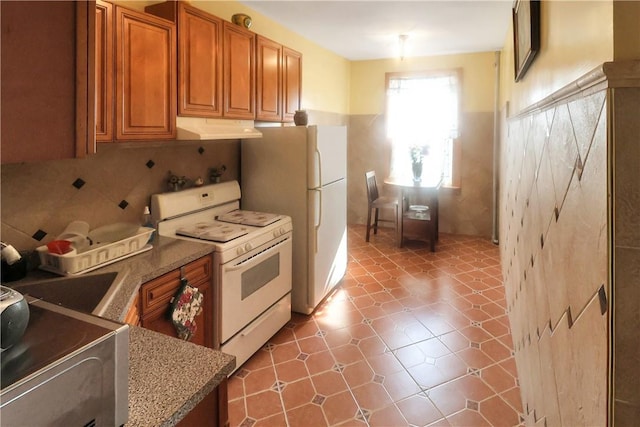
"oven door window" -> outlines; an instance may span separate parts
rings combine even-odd
[[[245,299],[280,275],[280,253],[277,253],[251,268],[245,271],[241,275],[241,300]]]

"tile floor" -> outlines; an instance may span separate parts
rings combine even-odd
[[[500,270],[498,248],[488,240],[464,236],[441,234],[436,253],[429,252],[427,242],[410,242],[402,249],[395,247],[391,231],[383,229],[368,243],[364,242],[365,226],[355,225],[348,228],[349,265],[347,275],[338,290],[310,316],[294,314],[292,320],[229,379],[229,423],[234,426],[510,426],[522,424],[522,410]]]

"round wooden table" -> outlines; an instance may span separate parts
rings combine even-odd
[[[411,179],[394,177],[386,177],[383,183],[400,188],[403,206],[403,213],[400,228],[400,245],[402,248],[404,237],[404,224],[405,220],[414,221],[428,221],[431,223],[429,229],[429,238],[431,250],[435,252],[435,244],[438,239],[439,211],[438,202],[438,196],[439,190],[442,184],[442,177],[428,177],[424,178],[420,181],[415,181]],[[414,212],[409,212],[408,205],[405,210],[405,203],[408,199],[408,194],[412,192],[416,192],[426,200],[426,204],[429,208],[428,215],[423,216]]]

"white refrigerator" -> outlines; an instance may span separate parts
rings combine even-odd
[[[292,311],[309,315],[344,277],[347,265],[346,191],[347,139],[345,126],[314,126],[261,128],[262,138],[241,140],[241,205],[243,209],[285,214],[293,219]]]

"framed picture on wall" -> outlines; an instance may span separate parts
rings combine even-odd
[[[512,10],[513,21],[515,82],[521,81],[540,48],[540,0],[515,0]]]

